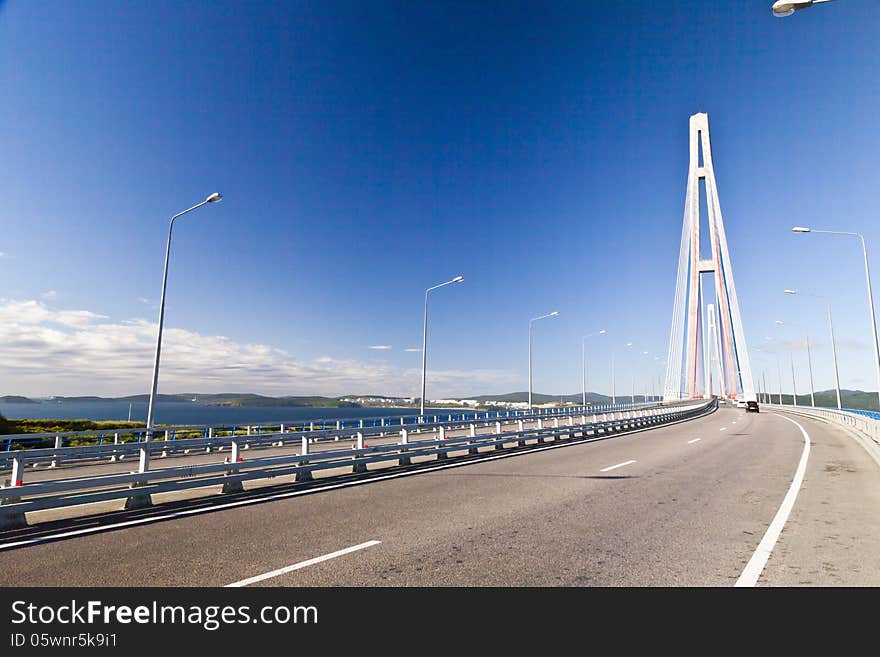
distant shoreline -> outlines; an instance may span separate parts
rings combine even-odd
[[[300,406],[248,406],[210,405],[198,403],[160,402],[156,406],[154,420],[158,425],[251,425],[310,422],[335,424],[336,420],[352,420],[363,418],[396,417],[404,415],[411,416],[418,414],[419,409],[412,407],[322,407]],[[0,414],[5,415],[9,423],[40,423],[55,422],[59,426],[72,422],[111,422],[122,426],[130,422],[145,424],[148,404],[144,402],[101,401],[103,402],[88,402],[0,404]],[[426,408],[426,414],[459,413],[460,407]]]

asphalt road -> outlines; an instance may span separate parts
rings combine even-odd
[[[704,418],[594,442],[527,450],[505,458],[482,457],[465,465],[229,508],[24,547],[0,551],[0,585],[214,586],[263,577],[251,585],[296,586],[524,585],[578,586],[731,585],[736,581],[774,517],[791,484],[805,444],[798,426],[774,413],[750,414],[726,407]],[[758,584],[880,585],[880,468],[845,432],[816,421],[795,418],[809,433],[813,447],[802,489]],[[348,553],[319,560],[352,547]]]

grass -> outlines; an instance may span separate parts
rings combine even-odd
[[[55,433],[77,431],[88,431],[106,429],[133,428],[144,428],[144,423],[138,422],[116,421],[95,421],[84,419],[67,420],[63,419],[7,419],[0,416],[0,435],[32,433]]]

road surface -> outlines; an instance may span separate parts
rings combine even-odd
[[[728,586],[736,583],[782,504],[804,452],[804,438],[797,424],[775,412],[748,414],[740,409],[724,408],[703,418],[588,443],[530,448],[502,458],[482,456],[463,465],[435,463],[430,471],[364,483],[311,493],[238,506],[215,500],[211,511],[0,551],[0,585],[220,586],[231,584],[281,586],[514,586]],[[811,450],[797,498],[757,585],[880,585],[880,467],[845,431],[814,420],[792,417],[809,433]]]

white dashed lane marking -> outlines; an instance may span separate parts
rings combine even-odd
[[[630,460],[628,461],[611,466],[601,469],[600,472],[606,472],[622,467],[638,462],[635,460]]]
[[[332,559],[357,551],[362,550],[381,543],[377,540],[373,540],[346,548],[324,555],[275,570],[226,585],[226,587],[242,587],[282,575],[291,572]]]

